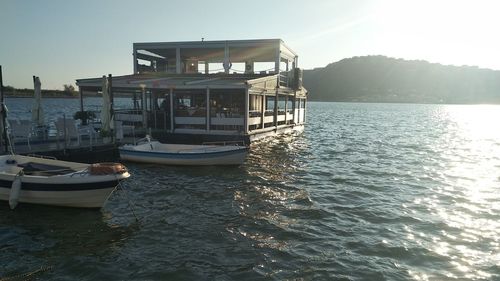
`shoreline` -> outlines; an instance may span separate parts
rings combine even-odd
[[[52,98],[56,98],[73,99],[77,99],[80,97],[78,96],[71,97],[67,96],[42,96],[43,99]],[[28,98],[35,98],[32,96],[24,96],[8,95],[4,95],[4,98],[17,98],[21,99]]]
[[[314,102],[337,103],[355,103],[378,104],[410,104],[433,105],[500,105],[500,103],[460,103],[438,102],[423,102],[401,101],[352,101],[340,100],[336,101],[328,100],[309,100],[309,102]],[[80,99],[79,95],[75,96],[66,96],[62,95],[60,96],[42,96],[43,99],[57,98],[62,99]],[[28,96],[10,95],[8,94],[3,96],[6,98],[23,99],[30,98],[35,98],[32,96]],[[90,98],[88,97],[97,98],[103,98],[99,95],[86,95],[82,98]],[[130,96],[122,95],[114,96],[120,98],[127,98]]]

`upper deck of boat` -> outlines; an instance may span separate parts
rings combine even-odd
[[[270,79],[276,79],[276,74],[226,74],[222,73],[210,74],[183,74],[157,73],[149,72],[147,73],[133,74],[113,77],[113,89],[118,91],[139,90],[143,88],[154,89],[168,89],[172,88],[179,89],[191,89],[212,87],[217,88],[245,88],[248,83],[254,80],[266,77]],[[100,91],[102,88],[102,78],[90,78],[88,79],[77,79],[77,85],[87,91]]]

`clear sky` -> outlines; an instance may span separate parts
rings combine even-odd
[[[321,67],[344,58],[366,55],[380,55],[408,59],[420,59],[444,64],[461,65],[473,65],[500,70],[500,0],[411,0],[288,0],[284,1],[262,0],[243,1],[229,0],[196,1],[192,0],[81,0],[0,0],[0,63],[3,69],[4,85],[32,88],[32,75],[40,76],[43,88],[61,89],[63,84],[74,84],[77,78],[97,77],[107,74],[120,75],[132,73],[132,42],[179,41],[212,40],[279,38],[299,54],[299,66],[306,69]]]

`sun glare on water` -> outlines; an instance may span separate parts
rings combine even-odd
[[[446,225],[441,231],[440,235],[435,235],[430,242],[429,246],[437,255],[449,258],[449,266],[455,270],[443,269],[450,278],[485,279],[492,278],[490,274],[486,273],[486,269],[500,264],[500,222],[496,219],[500,210],[498,190],[500,190],[500,122],[500,106],[494,105],[454,105],[442,107],[442,111],[437,114],[443,123],[447,125],[443,128],[442,139],[436,142],[434,149],[437,158],[442,162],[438,171],[442,184],[435,187],[435,197],[418,199],[417,203],[424,205],[430,212]],[[422,277],[422,273],[412,272],[409,274],[418,280],[426,280]]]

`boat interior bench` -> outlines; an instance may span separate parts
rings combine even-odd
[[[33,162],[26,162],[28,163],[19,164],[16,166],[23,168],[23,172],[28,175],[47,176],[67,174],[68,173],[75,172],[77,172],[69,167],[53,165],[37,163]]]

